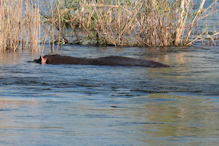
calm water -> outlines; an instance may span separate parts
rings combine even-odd
[[[219,142],[219,63],[219,48],[201,48],[195,47],[176,49],[178,48],[160,49],[128,48],[105,48],[73,46],[66,46],[62,49],[59,49],[58,53],[66,55],[85,57],[97,57],[111,55],[115,55],[126,56],[145,59],[149,59],[173,65],[169,68],[116,67],[103,66],[63,65],[42,65],[26,62],[38,56],[32,56],[31,52],[25,51],[22,53],[8,53],[0,57],[0,145],[19,145],[23,146],[30,145],[34,146],[39,145],[53,146],[60,145],[92,145],[96,146],[111,145],[129,145],[140,146],[146,145],[153,146],[162,145],[166,146],[175,145],[209,145],[216,146]]]

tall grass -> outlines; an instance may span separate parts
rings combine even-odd
[[[125,46],[189,46],[199,41],[207,39],[213,42],[215,42],[219,33],[217,29],[214,31],[209,32],[209,28],[200,27],[199,22],[208,16],[218,11],[218,2],[215,0],[206,8],[206,0],[201,0],[199,7],[194,7],[194,3],[193,0],[52,0],[0,0],[0,51],[12,50],[15,51],[21,48],[30,48],[36,51],[39,47],[39,43],[48,40],[54,45],[54,43],[61,44],[73,44],[71,43],[104,45]],[[40,4],[44,7],[42,11],[40,11]],[[44,35],[39,34],[44,31]],[[49,40],[47,37],[49,35]]]
[[[15,51],[19,49],[19,48],[23,48],[28,47],[33,49],[31,50],[37,50],[38,48],[40,32],[40,17],[39,8],[37,7],[38,3],[38,1],[37,0],[33,1],[27,0],[0,0],[0,51],[3,52],[9,50]]]
[[[216,8],[218,4],[216,0],[206,8],[203,7],[206,3],[206,0],[201,0],[199,7],[195,8],[193,0],[80,0],[56,0],[52,7],[48,7],[50,12],[47,14],[42,14],[47,25],[52,29],[48,32],[52,32],[51,35],[53,41],[59,43],[81,43],[110,45],[121,46],[177,46],[189,46],[200,40],[207,39],[214,41],[218,34],[218,30],[216,30],[210,34],[207,29],[202,29],[202,31],[196,31],[199,29],[198,24],[202,19],[218,10]]]

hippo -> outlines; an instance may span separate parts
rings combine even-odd
[[[57,55],[46,55],[37,59],[34,60],[34,62],[42,64],[51,64],[55,65],[64,64],[68,64],[87,65],[96,65],[115,66],[134,66],[151,67],[153,68],[158,67],[169,67],[168,65],[153,61],[132,58],[119,56],[111,56],[96,58],[81,58],[68,56],[64,56],[56,54]]]

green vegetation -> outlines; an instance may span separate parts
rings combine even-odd
[[[207,0],[201,0],[199,5],[195,10],[193,0],[113,0],[81,0],[83,1],[75,0],[67,0],[63,1],[57,0],[50,11],[50,15],[45,16],[45,22],[51,26],[52,30],[52,38],[57,42],[62,44],[65,43],[96,44],[120,46],[147,46],[151,47],[156,46],[189,46],[198,41],[205,39],[209,39],[214,42],[219,32],[215,31],[210,36],[207,27],[200,31],[200,27],[198,24],[202,19],[217,11],[216,7],[217,3],[216,0],[205,9],[204,6]]]
[[[201,0],[199,6],[195,7],[192,0],[56,0],[52,1],[44,0],[16,0],[0,0],[0,24],[0,42],[1,50],[5,50],[9,49],[16,50],[17,48],[31,45],[33,49],[41,42],[49,41],[53,44],[76,44],[103,45],[126,46],[145,46],[150,47],[157,46],[161,47],[166,46],[189,46],[198,41],[208,39],[213,42],[217,39],[218,29],[210,33],[208,27],[202,28],[198,23],[210,15],[218,11],[216,8],[217,6],[217,0],[216,0],[206,8],[204,6],[207,0]]]

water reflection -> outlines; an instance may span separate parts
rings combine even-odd
[[[151,59],[156,61],[165,63],[171,65],[175,65],[186,64],[189,60],[187,59],[190,59],[185,56],[188,54],[184,54],[187,52],[183,51],[183,48],[149,48],[148,50],[147,48],[146,54],[147,54],[146,58],[151,58]]]
[[[20,53],[10,60],[9,56],[14,54],[7,54],[1,57],[0,70],[0,145],[71,145],[75,143],[83,145],[197,145],[201,144],[208,145],[214,145],[219,142],[218,137],[219,131],[217,127],[218,123],[219,103],[218,97],[219,93],[218,58],[219,58],[217,50],[205,49],[184,48],[178,50],[169,48],[161,50],[157,48],[152,49],[134,48],[100,48],[81,46],[66,46],[59,52],[65,55],[88,57],[97,57],[109,55],[118,55],[149,59],[169,64],[173,67],[167,68],[116,67],[95,66],[65,65],[42,65],[26,62],[33,59],[31,52]]]
[[[153,145],[160,145],[162,142],[162,145],[171,145],[179,143],[185,143],[193,145],[198,144],[202,144],[203,140],[207,144],[214,144],[215,141],[217,141],[217,136],[219,133],[216,129],[218,124],[219,124],[218,119],[219,114],[218,113],[218,103],[212,103],[212,101],[208,99],[202,98],[183,96],[172,95],[158,94],[152,94],[147,97],[141,97],[144,98],[148,98],[152,100],[150,103],[144,104],[137,110],[131,115],[137,119],[141,119],[142,124],[135,124],[140,126],[138,129],[144,133],[146,137],[140,137],[140,140]]]
[[[15,53],[17,52],[13,53],[0,53],[0,65],[8,65],[15,64],[21,62],[21,55],[20,57],[19,53]]]

